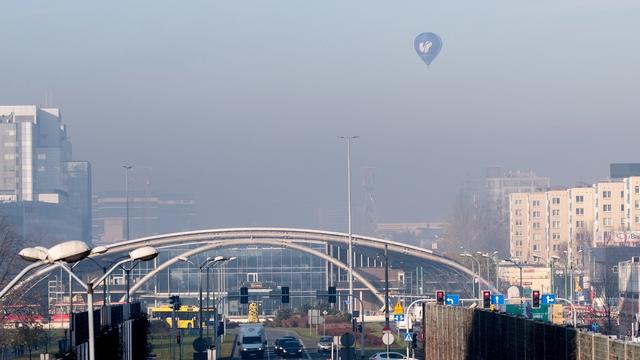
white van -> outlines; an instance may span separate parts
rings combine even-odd
[[[263,359],[267,343],[263,324],[259,323],[240,324],[240,331],[237,345],[238,345],[240,354],[242,359]]]

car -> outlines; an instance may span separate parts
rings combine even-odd
[[[371,360],[403,360],[407,359],[405,355],[401,353],[395,352],[379,352],[374,354],[368,359]]]
[[[296,340],[297,339],[293,336],[285,336],[277,338],[274,342],[274,353],[277,355],[281,355],[282,348],[282,344],[286,341]]]
[[[283,357],[301,357],[303,351],[303,347],[301,343],[297,340],[288,340],[284,341],[281,345],[281,351],[280,355]]]
[[[321,336],[317,344],[317,346],[318,352],[322,352],[331,351],[333,342],[333,338],[330,336]]]

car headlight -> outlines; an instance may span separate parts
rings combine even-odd
[[[298,352],[301,352],[302,350],[303,349],[298,349]]]
[[[260,347],[256,350],[261,351],[262,349],[262,347]]]
[[[288,351],[286,349],[282,349],[284,350],[282,351],[286,353]]]

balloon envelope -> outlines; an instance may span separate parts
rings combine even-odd
[[[417,53],[424,62],[428,65],[430,65],[439,53],[442,47],[442,41],[440,37],[434,33],[426,32],[427,33],[422,33],[417,36],[414,41],[414,47]]]

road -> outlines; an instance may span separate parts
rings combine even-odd
[[[282,329],[277,329],[265,327],[268,346],[265,355],[264,360],[281,360],[281,358],[274,354],[273,349],[273,343],[278,337],[285,336],[294,336],[300,340],[303,343],[304,347],[303,355],[298,359],[305,360],[325,360],[331,356],[327,354],[318,353],[316,348],[318,343],[314,340],[310,340],[299,337],[296,333]],[[234,359],[238,359],[239,355],[237,351],[233,355]]]

